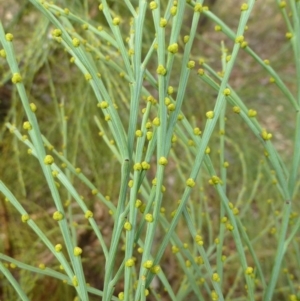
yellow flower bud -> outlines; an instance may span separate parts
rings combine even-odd
[[[59,221],[63,219],[64,217],[63,213],[62,213],[58,211],[57,211],[53,213],[53,219],[57,221]]]
[[[80,256],[82,253],[82,249],[79,247],[75,247],[73,251],[73,252],[75,256]]]
[[[8,33],[5,35],[5,39],[10,42],[13,41],[14,36],[10,33]]]
[[[192,188],[193,187],[195,186],[195,181],[191,178],[189,178],[186,182],[186,184],[187,186]]]
[[[206,112],[206,117],[209,119],[213,119],[214,115],[214,112],[213,111],[210,111]]]
[[[14,73],[11,80],[13,84],[21,83],[22,82],[22,78],[20,74],[18,73]]]
[[[44,162],[46,165],[50,165],[54,163],[54,158],[50,155],[46,155],[45,159],[44,157]]]

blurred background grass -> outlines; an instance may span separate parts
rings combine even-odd
[[[92,116],[96,115],[103,119],[97,108],[94,95],[77,68],[69,62],[69,56],[50,38],[51,24],[25,0],[9,1],[0,0],[0,16],[6,30],[15,34],[14,44],[30,100],[38,105],[37,115],[42,132],[58,151],[66,150],[70,161],[86,175],[104,195],[116,203],[119,187],[119,165],[100,136]],[[234,200],[245,189],[239,208],[243,211],[244,206],[249,206],[242,220],[251,239],[255,239],[253,246],[266,269],[271,269],[275,246],[276,227],[274,220],[279,213],[281,200],[269,174],[269,169],[260,161],[264,159],[264,150],[239,117],[228,107],[226,114],[226,159],[230,164],[228,171],[228,198]],[[27,155],[27,149],[4,127],[7,120],[21,130],[25,116],[16,91],[11,83],[7,65],[2,58],[0,62],[0,177],[24,205],[51,240],[56,241],[59,234],[51,215],[54,210],[51,197],[42,177],[40,169],[35,159]],[[249,107],[258,111],[258,119],[273,135],[276,147],[288,165],[292,150],[295,115],[286,99],[275,85],[269,83],[268,75],[246,53],[241,52],[230,79],[230,84]],[[294,95],[296,90],[295,71],[291,46],[285,38],[286,28],[275,2],[271,0],[257,0],[246,36],[250,46],[264,59],[268,59]],[[42,262],[50,266],[55,265],[55,260],[44,248],[40,241],[22,224],[19,215],[0,197],[0,252],[37,266]],[[196,60],[203,58],[216,70],[222,71],[221,58],[221,40],[230,50],[233,43],[222,34],[214,31],[215,24],[205,18],[199,25],[199,31],[191,56]],[[31,300],[61,300],[71,300],[74,296],[73,289],[53,279],[40,277],[24,271],[16,270],[14,274],[26,289]],[[215,92],[197,79],[196,69],[190,78],[183,111],[186,117],[202,129],[205,122],[205,112],[213,108],[216,96]],[[78,229],[80,243],[86,246],[90,260],[84,263],[89,271],[86,276],[90,284],[100,289],[103,277],[102,253],[97,246],[92,232],[85,226]],[[219,227],[219,201],[214,189],[205,185],[203,196],[197,192],[192,196],[195,206],[202,204],[199,212],[203,217],[203,230],[212,227],[212,237],[216,237]],[[110,93],[118,106],[125,124],[128,117],[128,88],[116,72],[108,72],[104,79]],[[94,210],[96,219],[109,240],[112,222],[107,208],[98,202],[89,189],[75,178],[72,183]],[[98,2],[86,1],[58,1],[57,3],[82,17],[93,24],[107,26],[98,9]],[[211,1],[210,9],[234,30],[238,23],[241,1]],[[172,172],[177,165],[170,165],[168,171],[166,200],[170,196],[170,202],[164,205],[169,213],[177,208],[173,200],[179,199],[184,183]],[[289,271],[280,277],[276,300],[288,300],[287,290],[289,281],[298,282],[300,274],[294,269],[295,255],[283,265]],[[225,253],[230,258],[224,283],[225,292],[230,290],[236,275],[234,243],[229,239]],[[168,248],[162,266],[167,266],[171,282],[175,287],[185,276],[177,274],[176,264]],[[128,30],[125,22],[129,17],[122,1],[111,1],[111,9],[125,20],[122,30],[125,35]],[[2,277],[0,281],[0,300],[18,300],[15,294]],[[145,24],[144,47],[148,48],[154,37],[153,24],[148,19]],[[212,158],[217,167],[219,142],[217,130],[210,143]],[[184,164],[190,165],[183,147],[178,143],[173,150]],[[68,144],[64,146],[61,131],[65,119],[67,119]],[[188,34],[192,11],[186,14],[182,35]],[[171,81],[176,89],[178,82],[176,71],[180,72],[180,56]],[[107,45],[107,54],[117,58],[117,53]],[[101,70],[108,71],[104,60],[99,60]],[[239,300],[238,288],[231,300]],[[74,222],[83,225],[82,221],[74,215]],[[178,236],[185,238],[184,226]],[[205,218],[206,213],[210,215],[210,225]],[[299,205],[295,204],[294,211],[299,213]],[[92,35],[86,32],[87,39],[93,39]],[[205,170],[202,177],[205,181]],[[257,300],[263,297],[258,294]]]

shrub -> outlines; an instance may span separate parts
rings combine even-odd
[[[0,183],[4,216],[0,268],[3,280],[2,291],[3,298],[27,300],[73,298],[77,300],[187,300],[274,300],[274,296],[296,301],[298,297],[299,258],[298,233],[300,222],[296,200],[298,195],[299,143],[299,106],[300,54],[299,1],[278,1],[272,10],[276,16],[280,12],[288,30],[284,45],[291,48],[293,79],[287,79],[283,69],[278,73],[259,48],[262,39],[255,40],[255,33],[249,33],[259,14],[260,6],[251,0],[232,10],[234,18],[230,19],[219,9],[220,17],[200,1],[141,1],[134,6],[131,1],[112,3],[102,0],[95,15],[92,4],[88,15],[88,3],[67,8],[45,1],[29,0],[35,9],[32,19],[40,17],[36,32],[28,34],[29,49],[23,65],[18,63],[19,55],[15,53],[15,37],[0,26],[1,56],[10,68],[2,74],[9,75],[22,107],[15,101],[4,124],[13,136],[5,135],[6,143],[3,147],[3,173]],[[44,97],[40,99],[30,87],[42,75],[47,77]],[[202,35],[198,34],[200,18],[206,17],[215,27],[215,33],[211,33],[209,24]],[[267,96],[268,91],[278,98],[262,102],[249,99]],[[281,148],[291,136],[294,131],[293,150]],[[270,83],[259,86],[258,74],[268,75]],[[6,163],[4,157],[17,151]],[[275,125],[281,123],[288,127],[282,130]],[[67,64],[65,51],[71,57]],[[53,297],[47,293],[52,287]],[[58,284],[61,279],[67,286]]]

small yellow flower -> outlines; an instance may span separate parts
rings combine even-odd
[[[169,86],[167,89],[167,93],[170,95],[174,93],[174,89],[173,86]]]
[[[30,219],[29,215],[27,214],[23,214],[21,217],[22,222],[25,223]]]
[[[205,264],[204,263],[204,261],[202,257],[201,256],[197,256],[195,259],[195,262],[199,265]]]
[[[217,273],[213,273],[212,278],[213,281],[215,282],[219,282],[220,280],[220,278],[218,274]]]
[[[223,93],[225,96],[229,96],[231,94],[231,90],[229,88],[225,88],[223,92]]]
[[[201,13],[203,10],[203,8],[201,4],[196,4],[194,7],[194,12],[196,12]]]
[[[198,245],[203,246],[204,243],[203,238],[201,235],[197,234],[195,237],[195,241]]]
[[[89,210],[88,209],[85,213],[85,218],[88,219],[93,217],[93,212]]]
[[[23,123],[23,127],[24,129],[29,131],[30,129],[31,131],[32,127],[29,121],[27,121]]]
[[[135,203],[135,207],[138,208],[140,208],[142,205],[143,204],[141,200],[137,199]]]
[[[240,44],[241,48],[244,48],[242,49],[246,48],[248,46],[248,42],[244,41]]]
[[[177,120],[180,121],[184,119],[184,116],[182,114],[178,114]]]
[[[1,49],[0,51],[0,55],[2,58],[6,58],[6,53],[4,49]]]
[[[46,268],[45,264],[44,263],[40,263],[42,264],[39,264],[39,268],[43,270],[47,269]]]
[[[85,73],[85,79],[88,81],[92,79],[92,78],[91,74],[87,73],[86,75]]]
[[[220,32],[218,31],[222,31],[222,27],[220,25],[216,25],[215,27],[215,31]]]
[[[172,253],[175,254],[179,252],[179,248],[177,246],[173,245],[172,248]]]
[[[226,223],[228,220],[228,218],[226,216],[222,218],[221,221],[222,223]]]
[[[55,248],[56,252],[60,252],[62,249],[62,245],[61,244],[57,244],[56,246],[55,244]]]
[[[286,1],[281,1],[279,4],[280,9],[281,8],[285,8],[286,6]]]
[[[73,252],[75,256],[80,256],[82,253],[82,249],[79,247],[75,247],[73,251]]]
[[[173,133],[171,140],[172,143],[178,142],[176,141],[178,140],[176,135],[174,134]]]
[[[142,165],[142,169],[145,170],[149,170],[150,168],[150,164],[148,162],[144,161],[140,164]]]
[[[167,71],[164,66],[160,64],[157,68],[157,74],[162,75],[162,76],[166,75]]]
[[[119,25],[121,21],[119,17],[115,17],[112,22],[114,23],[112,24],[116,26]]]
[[[125,263],[126,268],[127,267],[131,267],[134,266],[135,262],[134,258],[132,258],[128,259]]]
[[[36,112],[37,111],[37,107],[34,103],[30,103],[30,108],[32,112]]]
[[[187,65],[187,68],[190,69],[194,68],[195,66],[195,61],[189,61]]]
[[[193,129],[193,133],[198,136],[201,135],[202,131],[201,133],[201,130],[197,127]]]
[[[141,130],[137,130],[135,134],[137,138],[138,137],[142,137],[143,136],[143,132]]]
[[[152,105],[156,105],[157,104],[157,100],[151,95],[150,94],[147,98],[147,101],[151,103]]]
[[[152,123],[154,124],[152,125],[159,126],[160,124],[160,119],[157,117],[154,118]]]
[[[131,223],[127,221],[126,223],[125,221],[124,228],[125,230],[129,231],[133,228],[132,227]]]
[[[186,185],[189,187],[193,188],[195,186],[195,182],[194,179],[190,178],[186,181]]]
[[[124,301],[124,292],[120,292],[118,295],[118,299],[122,301],[123,299]]]
[[[141,171],[142,170],[142,166],[141,163],[135,163],[133,167],[134,170],[137,171]]]
[[[158,6],[156,2],[155,1],[151,1],[149,5],[150,9],[153,10],[157,8]]]
[[[234,229],[233,225],[229,222],[227,223],[226,224],[226,229],[230,231],[233,231]]]
[[[150,122],[147,122],[145,126],[147,128],[145,129],[149,129],[148,130],[152,128],[152,122],[148,121]]]
[[[185,265],[186,263],[186,267],[191,267],[192,264],[191,263],[189,260],[186,260]]]
[[[94,195],[97,195],[98,194],[98,190],[96,189],[92,189],[91,193]]]
[[[173,54],[177,53],[178,51],[178,44],[176,43],[174,43],[168,46],[168,51]]]
[[[239,213],[239,209],[236,207],[235,206],[232,210],[232,211],[234,215],[238,215]]]
[[[57,177],[59,173],[57,170],[53,170],[55,171],[52,171],[52,175],[53,177]]]
[[[59,29],[54,29],[52,32],[52,36],[55,37],[60,37],[62,35],[62,31]]]
[[[54,163],[54,158],[50,155],[46,155],[45,159],[44,157],[44,162],[46,165],[50,165]]]
[[[209,111],[207,112],[206,113],[206,117],[209,119],[213,119],[214,117],[214,111]]]
[[[59,221],[63,219],[64,217],[63,213],[62,213],[58,211],[57,211],[53,213],[53,219],[57,221]]]
[[[213,185],[222,184],[222,183],[221,179],[217,176],[212,176],[210,180],[209,179],[209,184]]]
[[[152,223],[154,220],[154,218],[152,214],[149,213],[145,215],[145,220],[149,222],[150,223]]]
[[[153,261],[151,260],[146,260],[148,261],[144,262],[143,267],[147,269],[151,269],[153,266]]]
[[[78,285],[78,280],[76,276],[74,275],[72,279],[72,283],[74,287],[77,287]]]
[[[217,293],[213,290],[211,292],[211,297],[213,301],[218,301],[219,299],[219,297]]]
[[[13,84],[21,83],[22,82],[22,78],[20,74],[18,73],[14,73],[11,80]]]
[[[241,44],[244,40],[244,36],[242,35],[237,37],[236,36],[235,42]]]
[[[96,105],[98,106],[96,107],[100,107],[101,109],[105,109],[109,107],[107,106],[109,106],[107,101],[102,101]]]
[[[248,4],[247,3],[243,3],[241,7],[241,11],[245,11],[248,10]]]
[[[167,158],[163,157],[161,157],[158,162],[160,165],[164,165],[164,166],[168,164],[168,162]]]
[[[160,21],[159,25],[160,23],[160,27],[166,27],[167,23],[167,19],[163,18],[161,18]]]
[[[5,39],[10,42],[13,41],[14,36],[12,35],[14,34],[8,33],[5,35]]]
[[[233,107],[233,112],[237,114],[239,114],[241,110],[240,107],[236,106]]]
[[[156,274],[158,274],[160,271],[160,266],[158,265],[156,265],[151,268],[151,273]]]
[[[79,39],[75,38],[73,38],[72,43],[74,47],[79,47],[80,46],[80,42]]]
[[[249,109],[248,114],[249,117],[255,117],[257,115],[257,111],[252,109]]]
[[[174,16],[177,14],[177,7],[176,6],[172,6],[170,10],[171,15]]]
[[[270,140],[272,138],[272,134],[267,132],[266,130],[263,130],[261,134],[261,137],[265,140]]]
[[[168,105],[168,111],[172,112],[175,111],[176,106],[174,106],[176,105],[172,103]]]

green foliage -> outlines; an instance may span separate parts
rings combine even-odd
[[[300,219],[298,214],[300,147],[299,133],[300,79],[300,1],[261,3],[252,0],[227,10],[220,3],[210,9],[200,1],[103,1],[96,5],[87,1],[58,2],[30,0],[31,7],[23,6],[18,15],[20,19],[7,25],[12,34],[0,24],[2,84],[11,90],[12,104],[10,110],[1,115],[5,120],[1,133],[0,213],[2,226],[0,251],[1,291],[3,299],[46,300],[175,300],[299,300],[299,235]],[[270,11],[285,24],[287,33],[279,32],[280,48],[274,52],[260,36],[259,14]],[[36,30],[24,36],[27,46],[19,44],[12,25],[21,27],[23,14],[37,22]],[[265,35],[276,33],[270,27]],[[44,295],[49,290],[55,291],[52,296]],[[210,23],[203,28],[203,19]],[[273,23],[270,19],[262,29]]]

